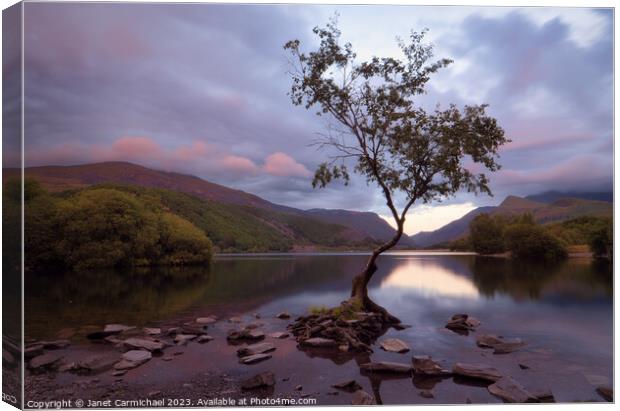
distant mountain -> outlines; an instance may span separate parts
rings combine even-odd
[[[411,241],[418,247],[429,247],[438,244],[449,242],[467,235],[470,222],[479,214],[492,212],[497,207],[491,206],[487,207],[480,207],[471,211],[462,217],[449,223],[438,229],[433,231],[421,232],[410,237]]]
[[[102,163],[69,166],[47,166],[27,168],[25,172],[26,176],[34,178],[51,192],[58,192],[74,189],[79,189],[98,184],[123,184],[181,192],[217,204],[227,204],[242,207],[235,207],[230,210],[239,210],[238,218],[243,215],[243,224],[248,224],[246,216],[250,215],[260,220],[261,226],[268,226],[277,231],[278,235],[305,246],[313,243],[334,246],[339,240],[343,245],[379,242],[389,239],[396,232],[389,224],[375,213],[338,210],[315,209],[306,211],[273,203],[253,194],[216,184],[195,176],[156,170],[126,162],[106,162]],[[19,169],[3,169],[4,179],[19,175]],[[204,209],[220,212],[220,208],[213,206]],[[400,243],[409,245],[409,240],[406,236]],[[240,223],[229,220],[229,224]]]
[[[306,211],[306,214],[312,216],[325,222],[344,225],[348,227],[354,228],[369,237],[376,239],[385,241],[394,236],[395,232],[394,228],[388,224],[385,220],[375,213],[371,212],[360,212],[336,209],[311,209]],[[404,235],[400,242],[401,245],[413,245],[408,236]]]
[[[591,200],[580,198],[563,198],[557,199],[547,204],[543,202],[535,201],[530,197],[523,198],[515,196],[509,196],[498,206],[480,207],[432,232],[424,232],[411,236],[411,240],[419,247],[428,247],[438,244],[446,243],[463,237],[468,234],[469,224],[477,215],[484,213],[506,215],[520,215],[526,213],[532,214],[536,222],[543,223],[562,221],[586,215],[609,216],[613,214],[613,204],[606,201]]]
[[[553,191],[546,191],[538,194],[526,196],[525,198],[534,201],[548,204],[560,199],[567,198],[575,198],[580,199],[613,202],[613,191],[605,192],[585,192],[571,191],[567,192]]]

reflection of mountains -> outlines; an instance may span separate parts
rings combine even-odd
[[[363,266],[366,255],[329,255],[287,256],[218,258],[210,269],[193,267],[189,268],[136,269],[124,272],[116,270],[48,275],[29,274],[26,279],[26,335],[39,338],[51,336],[62,328],[86,325],[99,325],[111,322],[125,322],[138,325],[169,320],[179,313],[208,305],[215,305],[240,311],[251,311],[265,302],[305,292],[319,294],[336,291],[347,295],[351,279]],[[379,262],[379,270],[369,286],[386,288],[391,287],[415,289],[422,292],[438,294],[447,298],[490,296],[505,294],[517,300],[542,298],[551,302],[573,299],[608,299],[612,294],[611,268],[592,265],[588,260],[570,260],[552,265],[528,264],[503,259],[468,256],[416,256],[383,256]]]

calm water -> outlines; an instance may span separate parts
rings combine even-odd
[[[613,280],[611,267],[594,264],[590,259],[572,259],[553,265],[518,264],[508,260],[455,254],[402,252],[381,256],[379,269],[371,284],[370,296],[412,327],[400,332],[391,329],[386,336],[396,336],[408,342],[414,354],[429,354],[447,361],[481,362],[480,354],[471,337],[457,335],[442,327],[452,314],[464,312],[475,316],[483,322],[480,331],[523,338],[528,344],[525,350],[506,356],[490,356],[499,368],[516,358],[540,368],[541,372],[530,374],[530,382],[551,386],[557,398],[564,401],[596,399],[590,387],[613,382]],[[26,281],[26,336],[32,338],[53,338],[62,330],[77,330],[74,340],[79,343],[80,331],[110,323],[141,325],[173,324],[183,319],[213,313],[225,316],[258,312],[266,319],[285,309],[295,315],[304,313],[310,306],[332,306],[347,298],[351,279],[363,265],[367,256],[356,254],[305,255],[219,256],[210,268],[110,271],[60,275],[29,275]],[[381,388],[384,397],[399,390],[398,382]],[[390,354],[378,350],[373,359],[395,360]],[[332,358],[330,364],[341,365],[351,359],[337,361]],[[452,397],[455,402],[464,402],[463,398]],[[337,371],[346,376],[345,366]]]

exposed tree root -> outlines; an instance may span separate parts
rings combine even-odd
[[[390,326],[394,326],[400,323],[398,319],[390,314],[382,307],[368,299],[372,305],[362,304],[356,298],[341,303],[340,307],[317,309],[310,315],[299,317],[289,327],[299,344],[303,346],[327,346],[336,347],[341,351],[364,352],[373,352],[371,346]],[[326,340],[315,340],[318,338]]]

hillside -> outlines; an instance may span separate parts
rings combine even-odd
[[[478,214],[485,213],[507,215],[518,215],[531,212],[536,222],[541,223],[559,222],[582,216],[611,216],[613,212],[613,204],[610,202],[577,198],[567,198],[557,199],[548,204],[532,200],[531,198],[523,198],[515,196],[508,196],[499,206],[481,207],[474,210],[459,219],[449,223],[435,231],[418,233],[410,238],[418,247],[428,247],[452,241],[468,235],[469,224]]]
[[[125,162],[107,162],[103,163],[69,166],[49,166],[26,168],[25,175],[35,179],[48,191],[57,193],[69,190],[75,190],[102,184],[129,185],[148,188],[169,190],[163,197],[168,199],[167,206],[173,209],[178,208],[174,201],[182,202],[197,214],[192,222],[200,227],[200,218],[210,215],[211,232],[205,229],[217,245],[225,245],[222,249],[261,250],[285,250],[295,246],[348,246],[374,243],[388,239],[396,231],[375,213],[316,209],[306,211],[272,203],[258,196],[210,182],[194,176],[155,170]],[[4,179],[19,175],[19,169],[4,169]],[[174,196],[169,193],[183,193],[187,196]],[[400,243],[408,243],[408,237]]]
[[[546,203],[548,204],[560,199],[567,198],[575,198],[589,200],[612,202],[613,200],[613,191],[601,192],[589,192],[569,191],[565,192],[553,191],[547,191],[539,194],[525,196],[526,199],[542,203]]]

